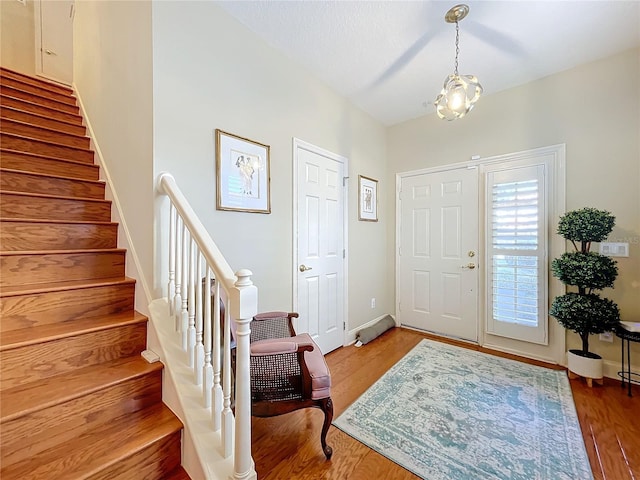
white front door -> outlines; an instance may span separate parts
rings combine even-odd
[[[308,332],[320,347],[323,353],[327,353],[343,345],[345,322],[345,288],[345,237],[345,208],[346,200],[344,183],[346,159],[296,139],[294,143],[294,210],[295,214],[294,243],[296,248],[294,256],[294,308],[300,315],[296,327],[297,333]]]
[[[74,0],[38,0],[35,4],[36,58],[36,74],[66,84],[72,84],[73,78],[73,30]]]
[[[478,341],[478,168],[472,167],[401,177],[399,209],[400,223],[398,262],[398,320],[403,325],[444,335],[474,341]]]

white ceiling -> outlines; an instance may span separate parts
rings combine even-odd
[[[457,1],[420,1],[263,1],[221,1],[215,2],[275,48],[303,66],[335,90],[386,125],[391,125],[433,112],[433,101],[441,89],[446,76],[453,72],[455,53],[455,25],[446,23],[443,16]],[[640,1],[532,1],[516,0],[508,1],[468,0],[470,14],[460,22],[459,74],[476,74],[484,88],[485,96],[640,45]],[[476,108],[481,108],[481,98]]]

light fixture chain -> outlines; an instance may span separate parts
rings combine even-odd
[[[456,48],[455,59],[455,63],[454,72],[455,76],[458,76],[458,65],[459,45],[459,25],[457,19],[455,23],[456,25],[456,37],[455,44]]]

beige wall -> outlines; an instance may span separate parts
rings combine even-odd
[[[110,177],[113,190],[111,194],[115,206],[120,206],[119,244],[127,248],[127,275],[136,276],[135,270],[143,271],[138,280],[136,308],[146,311],[146,303],[139,300],[141,293],[150,293],[149,286],[153,284],[153,232],[154,224],[153,209],[154,189],[153,168],[152,65],[151,2],[77,1],[74,23],[74,83],[87,114],[96,142],[97,152],[105,163],[101,173]]]
[[[26,0],[25,4],[14,0],[0,0],[0,64],[4,67],[26,74],[35,75],[35,38],[34,15],[34,0]]]
[[[379,223],[359,222],[357,218],[357,178],[359,174],[379,179],[379,194],[382,199],[393,190],[393,183],[385,180],[386,164],[385,128],[332,91],[301,68],[267,45],[212,2],[182,2],[166,1],[153,4],[154,64],[154,150],[156,174],[164,170],[171,172],[234,270],[247,267],[254,272],[253,282],[259,287],[259,310],[292,309],[293,244],[292,231],[293,193],[292,138],[296,137],[349,159],[349,328],[353,329],[383,314],[393,312],[393,276],[388,270],[386,259],[392,249],[386,238],[387,227],[393,222],[393,212],[384,201],[380,206]],[[268,215],[221,211],[216,210],[214,131],[216,127],[271,146],[271,189],[272,213]],[[377,309],[370,309],[370,297],[377,298]],[[167,281],[159,279],[157,290]]]
[[[607,289],[602,293],[618,303],[623,319],[640,321],[640,50],[635,49],[618,55],[585,65],[500,93],[483,97],[469,116],[459,121],[447,122],[430,115],[391,127],[388,131],[388,182],[399,172],[465,161],[473,155],[485,157],[562,143],[566,143],[566,210],[590,206],[611,211],[617,217],[616,226],[609,239],[613,241],[626,241],[630,243],[630,258],[618,258],[619,276],[613,289]],[[597,337],[591,337],[591,349],[612,361],[619,361],[620,345],[617,338],[613,345],[598,341]],[[570,332],[567,337],[568,348],[579,348],[579,337]],[[389,222],[388,238],[395,236],[395,223]],[[394,199],[389,197],[388,210],[392,210]]]

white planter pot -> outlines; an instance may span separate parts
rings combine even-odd
[[[568,367],[569,371],[584,378],[598,380],[602,380],[603,376],[603,361],[601,357],[597,356],[599,358],[593,358],[581,356],[576,354],[576,350],[570,350],[568,353]]]

